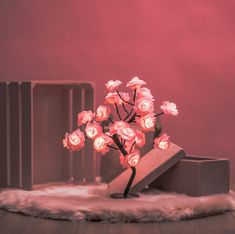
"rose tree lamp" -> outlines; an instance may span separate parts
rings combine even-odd
[[[63,142],[63,146],[71,151],[78,151],[84,147],[86,139],[89,138],[93,140],[93,146],[97,153],[104,155],[111,149],[119,151],[119,161],[123,168],[130,168],[132,171],[131,175],[123,192],[119,193],[111,194],[111,198],[124,198],[138,197],[138,194],[133,193],[129,193],[131,186],[136,175],[136,166],[140,160],[140,153],[139,149],[144,146],[146,142],[145,138],[145,134],[152,131],[155,132],[154,146],[162,150],[167,150],[170,144],[169,137],[166,133],[161,134],[161,129],[158,122],[158,117],[164,114],[175,116],[179,114],[175,103],[167,101],[163,101],[162,105],[160,106],[161,112],[156,113],[154,109],[154,98],[152,95],[150,90],[145,86],[146,82],[134,76],[126,85],[126,88],[131,91],[132,95],[128,92],[122,92],[118,90],[122,83],[119,79],[115,81],[111,80],[105,84],[107,93],[105,98],[105,102],[97,108],[95,113],[89,110],[86,110],[79,113],[78,112],[77,121],[78,128],[71,133],[66,133]]]

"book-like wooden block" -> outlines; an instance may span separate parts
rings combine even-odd
[[[221,158],[200,157],[194,156],[187,156],[176,164],[171,168],[155,180],[150,186],[166,191],[172,191],[186,194],[192,196],[202,196],[214,194],[225,193],[229,193],[229,160]]]
[[[157,178],[171,167],[176,163],[182,158],[185,157],[185,153],[182,148],[173,143],[171,143],[170,147],[166,150],[161,150],[157,148],[154,148],[141,158],[140,162],[136,165],[136,176],[131,187],[130,192],[138,192],[144,189],[148,185],[150,184]],[[131,174],[131,169],[127,169],[124,171],[108,184],[110,193],[116,193],[123,192],[126,186]]]

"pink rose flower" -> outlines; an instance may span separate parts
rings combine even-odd
[[[130,141],[135,139],[136,135],[134,130],[130,127],[124,126],[120,127],[117,128],[117,133],[122,139]]]
[[[135,131],[136,135],[135,139],[136,145],[139,147],[143,147],[141,146],[145,145],[146,142],[145,135],[142,131],[137,130]]]
[[[101,135],[96,138],[95,139],[93,145],[95,150],[103,155],[107,153],[109,151],[109,147],[107,146],[110,142],[110,138],[107,134],[103,134]]]
[[[122,104],[122,100],[120,98],[117,93],[108,93],[105,98],[105,103],[109,104],[113,104],[117,103],[115,104],[120,105]]]
[[[129,127],[129,126],[126,122],[122,121],[118,121],[114,122],[110,127],[110,134],[112,134],[112,135],[117,133],[117,129],[121,127]]]
[[[155,138],[154,142],[154,146],[160,148],[158,149],[164,150],[168,149],[170,145],[170,141],[169,139],[170,137],[166,134],[162,134],[164,135],[159,136],[161,137]]]
[[[68,136],[70,134],[66,133],[65,136],[66,137],[62,140],[63,146],[63,147],[69,149]]]
[[[147,98],[138,98],[136,101],[135,106],[135,110],[138,114],[143,115],[145,115],[146,114],[154,111],[154,104],[152,100]]]
[[[146,83],[145,81],[141,80],[137,77],[133,77],[135,78],[131,78],[133,79],[127,83],[126,87],[131,88],[129,89],[134,89],[139,88],[143,85],[147,84]]]
[[[92,111],[83,111],[78,114],[77,119],[78,127],[82,125],[87,123],[88,122],[92,121],[95,115],[96,114],[92,113]]]
[[[152,113],[149,113],[145,115],[138,118],[137,117],[136,123],[141,127],[144,132],[148,132],[156,130],[155,129],[156,119],[157,118],[153,116],[156,114]]]
[[[109,81],[105,84],[106,88],[106,89],[108,92],[112,92],[113,91],[119,87],[120,84],[121,86],[122,82],[118,80],[115,81],[111,80]]]
[[[103,105],[101,105],[97,108],[96,113],[96,118],[95,116],[96,121],[103,121],[107,120],[111,112],[111,110],[109,106]]]
[[[140,160],[140,154],[138,150],[136,150],[131,153],[125,156],[125,158],[122,154],[119,158],[120,160],[120,164],[125,168],[131,167],[135,167],[138,163]]]
[[[97,123],[95,122],[91,123],[89,122],[86,126],[85,130],[87,137],[92,138],[90,139],[95,139],[95,138],[103,133],[102,131],[102,127]]]
[[[160,108],[163,110],[164,114],[170,115],[174,115],[174,116],[178,115],[178,112],[176,104],[172,102],[167,101],[163,101],[163,102]]]
[[[129,93],[123,92],[119,92],[119,93],[123,100],[126,100],[124,101],[128,102],[130,101],[130,97]],[[121,105],[123,103],[122,99],[121,101]],[[125,103],[126,102],[124,102],[124,103]]]
[[[76,130],[70,134],[66,134],[65,137],[65,139],[63,141],[64,147],[65,147],[71,150],[72,151],[78,151],[82,148],[84,147],[85,138],[83,132],[82,133],[80,129],[78,129]]]
[[[136,92],[136,96],[139,98],[147,98],[153,101],[154,101],[154,99],[152,95],[150,90],[147,88],[145,87],[141,87],[143,88],[138,88]]]
[[[122,100],[117,93],[108,93],[105,98],[105,102],[109,104],[114,104],[116,103],[117,105],[121,105],[123,102],[124,99],[127,103],[130,99],[130,97],[129,93],[119,92],[120,96],[121,94]]]

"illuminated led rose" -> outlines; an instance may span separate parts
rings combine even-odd
[[[156,119],[157,118],[153,116],[156,114],[152,113],[149,113],[149,114],[142,116],[138,118],[137,117],[136,123],[141,127],[144,132],[148,132],[156,130],[155,129]]]
[[[141,115],[145,115],[146,114],[154,111],[154,104],[152,100],[147,98],[138,98],[136,101],[135,107],[135,111],[139,114]]]
[[[112,135],[110,132],[105,132],[104,134],[108,136],[109,136],[109,143],[107,144],[112,145],[114,144],[114,142],[112,138],[111,139]]]
[[[122,104],[122,101],[116,92],[114,93],[108,93],[105,98],[105,103],[109,104],[113,104],[117,103],[115,104],[120,105]]]
[[[136,92],[136,96],[139,98],[147,98],[153,101],[154,101],[154,99],[152,95],[150,90],[147,88],[145,87],[141,87],[143,88],[138,88]]]
[[[62,142],[63,142],[63,147],[69,149],[68,140],[68,135],[70,134],[66,133],[65,136],[65,137]]]
[[[90,139],[95,139],[95,138],[103,133],[102,131],[102,127],[97,123],[94,122],[92,123],[89,122],[86,126],[85,130],[87,137],[92,138]]]
[[[120,84],[121,86],[122,82],[118,80],[115,81],[111,80],[109,81],[105,84],[106,88],[106,89],[108,92],[112,92],[113,91],[119,87]]]
[[[101,135],[96,138],[95,139],[93,145],[95,150],[100,153],[104,155],[105,154],[109,151],[109,147],[106,145],[109,145],[110,141],[110,137],[108,135],[104,134]]]
[[[92,121],[95,115],[96,114],[92,113],[92,111],[83,111],[79,113],[77,117],[77,121],[78,127],[82,125],[87,123],[88,122]]]
[[[108,93],[105,98],[105,103],[111,104],[115,104],[116,103],[117,105],[121,105],[124,101],[128,102],[130,99],[130,97],[129,93],[119,92],[121,93],[119,93],[122,98],[122,100],[116,92],[114,93]]]
[[[84,147],[84,143],[85,139],[83,132],[80,131],[80,129],[78,129],[76,130],[70,134],[66,134],[64,139],[63,142],[64,147],[65,147],[71,150],[72,151],[79,151],[80,149]]]
[[[109,106],[103,105],[101,105],[97,108],[96,113],[96,118],[95,116],[96,121],[103,121],[107,120],[111,112],[111,108],[110,110]]]
[[[120,127],[117,128],[117,133],[122,139],[130,141],[135,139],[136,135],[134,130],[130,127],[124,126]]]
[[[174,116],[178,115],[178,112],[176,104],[172,102],[166,101],[164,101],[161,106],[160,108],[163,110],[164,114],[170,115],[174,115]]]
[[[142,147],[146,142],[145,138],[145,134],[141,131],[137,130],[135,131],[136,135],[135,140],[136,144],[138,147]]]
[[[138,150],[135,150],[135,151],[127,155],[126,156],[128,165],[131,167],[135,167],[138,163],[140,159],[140,154]]]
[[[129,89],[134,89],[139,88],[143,85],[147,84],[146,83],[145,81],[141,80],[137,77],[133,77],[135,78],[131,78],[133,79],[127,83],[126,87],[131,88]]]
[[[154,142],[154,146],[160,148],[158,149],[164,150],[168,149],[170,145],[170,141],[169,139],[170,137],[166,134],[162,134],[164,135],[159,136],[161,137],[155,138]]]
[[[123,92],[119,92],[120,95],[124,101],[129,102],[130,101],[130,97],[129,93]],[[122,103],[123,103],[123,102],[121,99]]]
[[[112,135],[117,133],[117,129],[121,127],[129,127],[129,126],[126,122],[122,121],[118,121],[114,122],[110,127],[110,134],[112,134]]]
[[[125,156],[125,157],[122,155],[119,157],[120,163],[124,168],[133,167],[135,167],[138,163],[140,160],[140,154],[138,150],[136,150],[131,153]]]

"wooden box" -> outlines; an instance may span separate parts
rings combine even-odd
[[[93,110],[94,104],[94,89],[93,84],[89,82],[69,81],[31,81],[29,82],[4,82],[0,83],[0,187],[11,187],[28,189],[32,189],[33,185],[53,182],[73,180],[80,181],[95,181],[96,171],[96,163],[92,142],[88,142],[83,151],[72,153],[62,147],[62,142],[65,132],[69,132],[77,128],[77,113],[83,110]]]
[[[214,194],[225,193],[229,192],[229,159],[219,158],[202,157],[194,156],[187,156],[181,160],[171,168],[155,180],[150,186],[166,191],[171,191],[179,193],[183,193],[192,196],[201,196]]]

